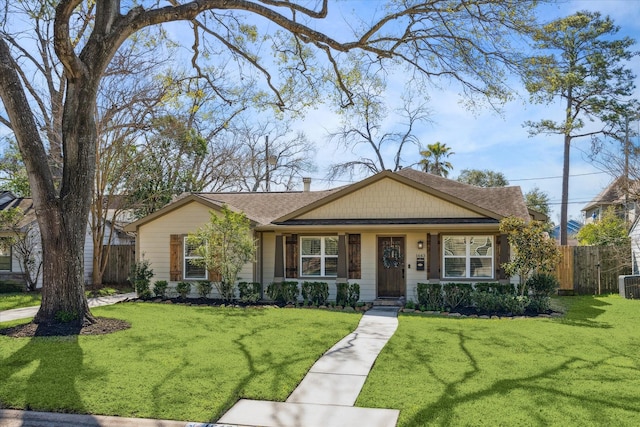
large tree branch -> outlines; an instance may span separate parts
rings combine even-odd
[[[37,126],[19,76],[16,70],[18,66],[13,60],[8,46],[4,38],[0,37],[0,96],[7,111],[12,129],[22,152],[34,196],[38,196],[50,203],[55,199],[55,190],[43,143],[37,130]]]

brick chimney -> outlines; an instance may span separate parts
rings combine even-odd
[[[304,187],[303,190],[304,192],[308,192],[310,191],[311,179],[310,177],[303,177],[303,183]]]

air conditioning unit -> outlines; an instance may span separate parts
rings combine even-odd
[[[622,298],[635,299],[640,299],[640,275],[620,275],[619,278],[619,294]]]

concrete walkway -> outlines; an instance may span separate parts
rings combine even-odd
[[[385,307],[375,307],[365,313],[355,331],[348,335],[331,348],[314,364],[298,386],[285,402],[258,401],[243,399],[238,402],[214,424],[82,415],[6,410],[0,409],[0,426],[43,427],[59,426],[142,427],[150,426],[167,427],[192,427],[203,426],[216,427],[350,427],[360,425],[370,427],[396,427],[399,410],[364,408],[354,407],[355,402],[378,355],[398,327],[397,308]],[[19,309],[0,312],[0,322],[34,316],[38,307]],[[107,305],[135,297],[135,293],[110,297],[90,299],[90,306]]]
[[[33,317],[35,316],[40,306],[34,306],[32,307],[28,307],[2,311],[0,311],[0,322],[3,322]],[[121,294],[110,296],[91,298],[88,299],[88,303],[90,307],[94,307],[114,304],[128,299],[136,298],[136,293],[128,293],[124,294]]]
[[[298,386],[284,403],[247,400],[241,400],[219,419],[218,423],[227,426],[296,427],[345,427],[359,425],[371,427],[392,427],[396,425],[399,414],[399,410],[359,408],[353,406],[379,353],[398,327],[397,309],[381,307],[377,307],[365,312],[357,329],[328,350],[313,366]]]

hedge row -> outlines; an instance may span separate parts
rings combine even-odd
[[[522,314],[528,310],[539,313],[548,311],[550,307],[550,298],[559,286],[556,277],[546,274],[535,274],[526,282],[524,294],[520,295],[512,284],[490,283],[484,283],[473,285],[469,283],[418,283],[417,288],[418,305],[420,309],[435,311],[453,311],[463,308],[472,308],[479,312]]]

